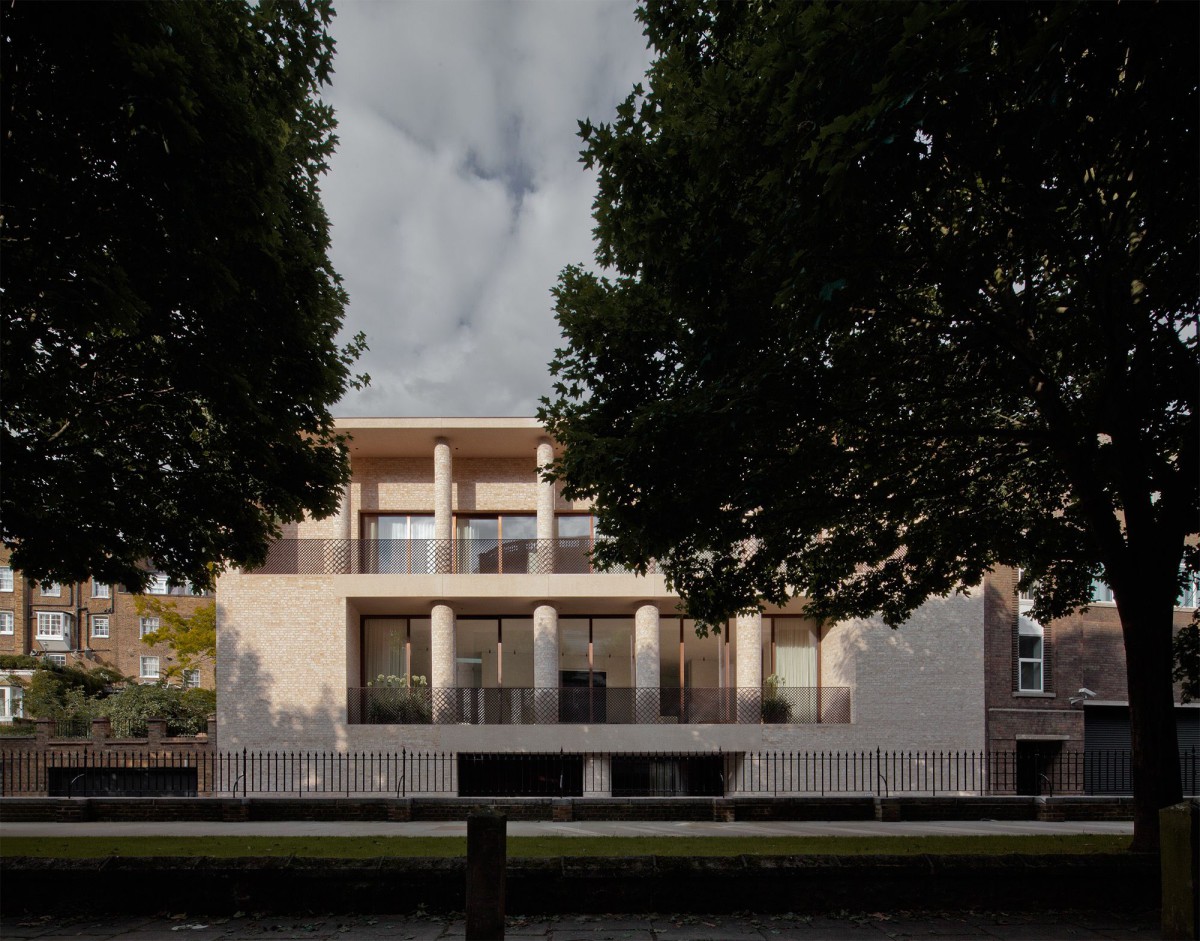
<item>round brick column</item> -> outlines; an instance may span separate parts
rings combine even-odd
[[[553,462],[553,448],[549,438],[541,438],[538,443],[536,451],[537,482],[536,523],[537,552],[535,570],[537,574],[553,574],[555,570],[554,558],[555,522],[555,484],[542,479],[542,471]]]
[[[736,616],[734,623],[734,642],[736,646],[736,675],[738,706],[738,722],[743,723],[758,723],[761,719],[762,654],[762,615],[758,612]]]
[[[446,692],[456,688],[456,623],[454,610],[447,604],[435,603],[431,610],[431,685],[433,701],[433,717],[435,723],[455,722],[454,693]]]
[[[660,681],[660,612],[654,604],[643,604],[636,609],[634,629],[635,688],[635,720],[642,723],[657,723],[660,711],[659,693]]]
[[[435,439],[434,458],[434,535],[437,542],[435,571],[445,573],[449,571],[451,554],[448,547],[453,536],[452,527],[452,453],[448,439],[441,437]]]
[[[548,603],[536,606],[533,613],[534,642],[534,681],[535,723],[555,723],[558,718],[558,694],[560,653],[557,609]]]

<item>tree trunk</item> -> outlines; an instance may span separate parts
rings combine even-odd
[[[1169,602],[1165,609],[1148,585],[1129,585],[1117,598],[1126,654],[1131,740],[1131,767],[1134,798],[1134,837],[1132,850],[1157,853],[1159,846],[1159,809],[1180,802],[1182,794],[1172,680],[1172,608]]]

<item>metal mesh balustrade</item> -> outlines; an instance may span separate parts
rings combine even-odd
[[[252,751],[165,754],[147,749],[124,748],[89,750],[0,750],[0,793],[6,796],[342,796],[361,795],[420,796],[667,796],[976,795],[1059,794],[1128,795],[1128,750],[1061,751],[1043,766],[1043,776],[1032,789],[1022,766],[1029,756],[1017,751],[874,750],[653,753],[520,753],[460,754],[402,749],[392,752]],[[1198,795],[1200,753],[1190,748],[1179,753],[1185,796]]]
[[[625,574],[630,570],[619,568],[599,570],[592,561],[593,541],[585,536],[544,540],[453,539],[381,540],[321,539],[281,539],[272,544],[264,563],[249,572],[262,575],[299,574]],[[652,562],[647,571],[656,571]]]
[[[511,725],[593,724],[613,725],[710,724],[785,724],[846,723],[850,722],[850,689],[842,687],[808,688],[777,688],[768,694],[757,688],[645,688],[607,687],[436,689],[425,687],[352,687],[347,690],[347,718],[351,725],[432,724]]]

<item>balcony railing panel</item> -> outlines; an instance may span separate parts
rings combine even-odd
[[[482,725],[627,724],[842,724],[850,722],[850,689],[843,687],[803,688],[778,688],[765,692],[757,688],[644,688],[608,687],[436,689],[425,687],[350,687],[346,698],[349,724],[461,724]]]
[[[446,539],[388,540],[314,539],[281,539],[272,544],[263,565],[251,570],[252,574],[276,575],[381,574],[629,574],[626,568],[598,569],[592,561],[593,540],[585,536],[545,540]]]

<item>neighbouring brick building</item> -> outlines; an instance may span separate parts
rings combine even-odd
[[[26,579],[8,564],[8,550],[0,550],[0,654],[33,655],[64,665],[76,665],[88,669],[104,665],[140,682],[158,682],[175,663],[173,652],[164,644],[150,645],[141,638],[157,626],[152,615],[139,615],[135,597],[122,586],[93,582],[41,585]],[[174,604],[181,613],[188,614],[213,601],[211,594],[193,594],[189,589],[168,587],[165,576],[154,574],[149,594]],[[211,663],[170,682],[213,688],[215,678]],[[12,718],[15,694],[9,689],[4,694],[4,718]]]
[[[989,751],[1015,752],[1024,772],[1023,790],[1040,790],[1039,779],[1063,752],[1082,751],[1096,756],[1129,749],[1129,709],[1124,645],[1118,615],[1110,590],[1102,583],[1095,583],[1090,607],[1042,626],[1027,615],[1032,599],[1018,595],[1018,570],[1003,567],[988,575],[984,583],[986,636],[986,732]],[[1181,750],[1200,750],[1200,703],[1182,705],[1178,686],[1174,693]],[[1174,616],[1176,631],[1191,623],[1197,601],[1196,586],[1181,594]],[[1118,775],[1128,777],[1124,765]],[[1100,759],[1094,765],[1100,774]]]
[[[897,631],[874,618],[823,624],[801,616],[799,603],[732,620],[721,634],[700,638],[660,573],[595,572],[588,556],[597,532],[588,504],[567,502],[539,473],[557,447],[534,419],[410,419],[339,419],[337,428],[351,437],[352,478],[335,517],[293,525],[258,571],[225,573],[218,585],[218,716],[222,748],[387,753],[407,749],[438,750],[485,769],[502,790],[510,753],[554,755],[556,781],[587,774],[591,793],[637,791],[638,782],[653,779],[655,793],[686,793],[710,757],[719,754],[731,782],[763,750],[836,753],[880,748],[983,752],[984,746],[984,591],[928,601]]]

